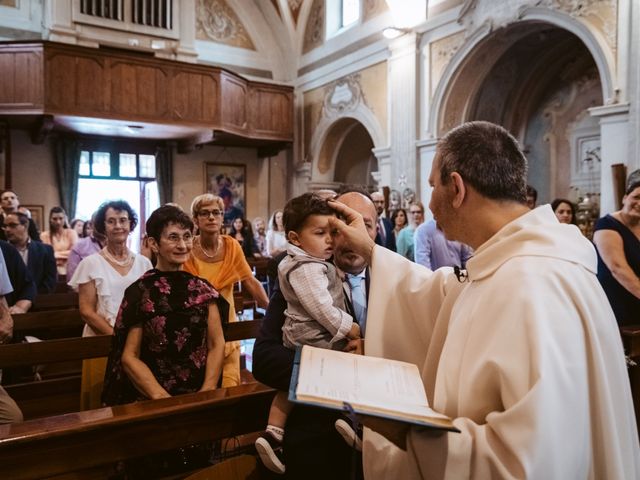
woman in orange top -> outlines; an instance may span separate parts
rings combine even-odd
[[[192,203],[191,208],[194,224],[199,228],[199,235],[194,238],[194,247],[191,252],[190,257],[184,265],[184,271],[205,279],[210,282],[229,304],[229,322],[237,321],[233,295],[233,285],[238,281],[242,282],[242,288],[247,290],[262,308],[266,308],[268,304],[268,298],[261,284],[253,275],[239,243],[231,237],[220,233],[224,214],[224,203],[220,197],[210,194],[204,194],[196,197]],[[225,346],[225,358],[223,366],[222,387],[240,385],[240,342],[227,342]]]

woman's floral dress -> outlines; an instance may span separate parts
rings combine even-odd
[[[117,405],[145,399],[135,388],[123,369],[121,359],[129,328],[140,325],[143,330],[140,358],[149,368],[160,385],[172,396],[198,391],[204,382],[207,353],[207,325],[209,304],[216,301],[222,319],[227,319],[228,304],[207,281],[183,271],[168,272],[152,269],[127,288],[115,323],[113,344],[106,371],[102,402],[106,405]]]

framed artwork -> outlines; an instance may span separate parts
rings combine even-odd
[[[221,197],[225,206],[224,223],[228,225],[237,217],[245,217],[246,207],[245,185],[246,177],[246,165],[221,164],[205,162],[204,167],[204,180],[205,182],[204,191]]]
[[[45,230],[44,215],[44,205],[29,205],[21,204],[20,207],[24,207],[28,209],[31,213],[31,217],[41,233]],[[48,225],[46,229],[48,230]]]

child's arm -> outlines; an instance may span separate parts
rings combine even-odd
[[[357,325],[353,320],[352,316],[339,308],[333,306],[333,299],[328,289],[327,267],[319,263],[311,262],[303,264],[290,272],[288,280],[296,295],[298,301],[308,314],[312,318],[321,325],[333,336],[332,342],[348,338],[356,338],[349,335],[353,333],[353,325]]]

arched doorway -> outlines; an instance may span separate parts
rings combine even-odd
[[[371,151],[374,147],[373,139],[363,124],[351,117],[344,117],[334,122],[327,131],[317,157],[316,169],[318,174],[312,181],[312,186],[338,188],[342,185],[355,185],[370,189],[376,188],[371,174],[378,171],[378,161]]]
[[[570,31],[543,21],[525,21],[515,23],[488,35],[470,51],[452,74],[443,95],[437,122],[439,136],[454,126],[469,120],[486,120],[501,124],[511,131],[522,144],[529,160],[529,183],[538,189],[540,202],[547,202],[556,197],[566,197],[576,201],[588,193],[600,193],[600,130],[598,121],[589,115],[588,108],[603,105],[603,87],[597,63],[584,42]]]

